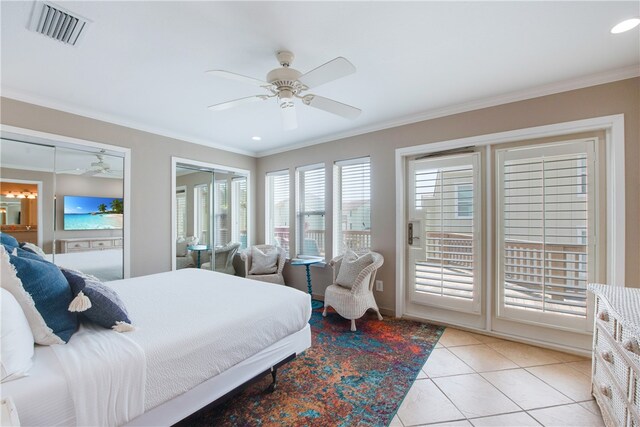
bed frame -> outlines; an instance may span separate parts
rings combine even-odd
[[[173,425],[202,409],[215,407],[227,401],[250,385],[270,374],[272,377],[272,381],[265,391],[272,392],[277,389],[277,373],[278,369],[296,358],[296,356],[311,346],[311,334],[310,327],[307,323],[305,328],[279,341],[262,351],[214,377],[209,379],[183,394],[148,411],[126,424],[128,426],[148,426]]]

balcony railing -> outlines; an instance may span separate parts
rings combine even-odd
[[[371,246],[371,234],[369,230],[347,230],[343,232],[343,240],[345,247],[354,250],[369,249]],[[325,230],[314,230],[310,229],[305,231],[305,244],[308,252],[314,252],[316,246],[319,254],[325,254]],[[279,245],[288,252],[290,239],[289,232],[289,227],[274,227],[274,236]]]

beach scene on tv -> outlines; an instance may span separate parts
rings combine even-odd
[[[122,229],[123,225],[123,198],[75,196],[64,196],[64,230],[86,230],[109,229]]]

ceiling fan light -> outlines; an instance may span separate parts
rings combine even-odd
[[[8,192],[6,195],[7,198],[13,198],[17,197],[11,192]]]
[[[640,18],[632,18],[623,21],[614,26],[610,31],[613,34],[617,34],[625,32],[630,30],[634,28],[640,24]]]
[[[30,193],[27,197],[27,199],[36,199],[37,195],[38,194],[32,193]]]
[[[26,198],[25,194],[21,193],[17,195],[17,197],[18,199],[22,199]]]

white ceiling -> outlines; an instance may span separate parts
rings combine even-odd
[[[640,64],[640,40],[638,28],[624,34],[610,35],[610,28],[623,19],[640,15],[640,2],[591,1],[585,2],[126,2],[60,2],[56,3],[93,21],[80,44],[72,48],[27,30],[33,2],[1,2],[1,89],[2,95],[191,141],[257,155],[405,123],[466,108],[520,98],[638,75]],[[282,131],[278,107],[262,102],[213,113],[206,106],[262,92],[254,87],[205,75],[204,70],[224,69],[264,80],[268,71],[278,66],[274,53],[287,48],[297,55],[292,67],[305,72],[338,56],[347,57],[357,68],[357,73],[319,87],[312,92],[361,108],[363,112],[355,122],[298,104],[298,130]],[[253,135],[262,136],[262,142],[251,141]]]

